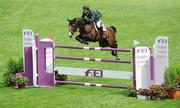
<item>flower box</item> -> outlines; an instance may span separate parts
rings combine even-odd
[[[140,99],[145,100],[149,100],[150,98],[150,96],[141,95],[137,95],[137,98]]]
[[[24,77],[20,75],[16,78],[16,83],[19,89],[25,88],[26,85],[28,81],[28,78],[26,77]]]
[[[177,90],[169,90],[168,93],[170,99],[180,99],[180,89],[175,89]]]
[[[18,89],[22,89],[25,88],[26,84],[17,84]]]

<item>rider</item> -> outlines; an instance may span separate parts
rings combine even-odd
[[[95,28],[96,26],[98,30],[101,38],[103,37],[104,30],[105,32],[106,30],[106,29],[104,25],[104,23],[103,25],[101,18],[102,20],[102,14],[98,11],[92,10],[88,7],[90,6],[84,5],[82,9],[83,9],[83,13],[81,17],[82,18],[89,22],[93,22],[95,24]]]

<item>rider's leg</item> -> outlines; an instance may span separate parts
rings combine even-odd
[[[104,24],[102,22],[101,25],[103,29],[104,33],[106,30],[106,28]]]
[[[99,29],[98,27],[100,38],[104,38],[103,37],[104,32],[102,27],[100,27]]]
[[[106,30],[105,26],[104,25],[100,19],[96,24],[100,35],[100,38],[103,38],[103,35]]]
[[[99,34],[100,38],[104,37],[103,36],[103,31],[101,25],[102,21],[101,23],[101,20],[97,21],[96,23]]]
[[[101,26],[102,21],[100,20],[96,22],[97,28],[100,28]]]

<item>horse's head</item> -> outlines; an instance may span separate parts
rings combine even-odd
[[[70,39],[72,37],[77,30],[78,26],[76,19],[77,18],[75,18],[71,20],[67,19],[69,23],[68,26],[69,30],[69,34],[68,32]]]
[[[71,38],[77,30],[78,28],[82,27],[82,26],[84,23],[82,19],[80,18],[75,18],[71,20],[67,19],[68,23],[69,22],[68,26],[69,30],[69,37]]]

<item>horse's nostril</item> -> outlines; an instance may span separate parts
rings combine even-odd
[[[72,33],[71,32],[67,33],[70,35],[68,36],[72,36]]]

